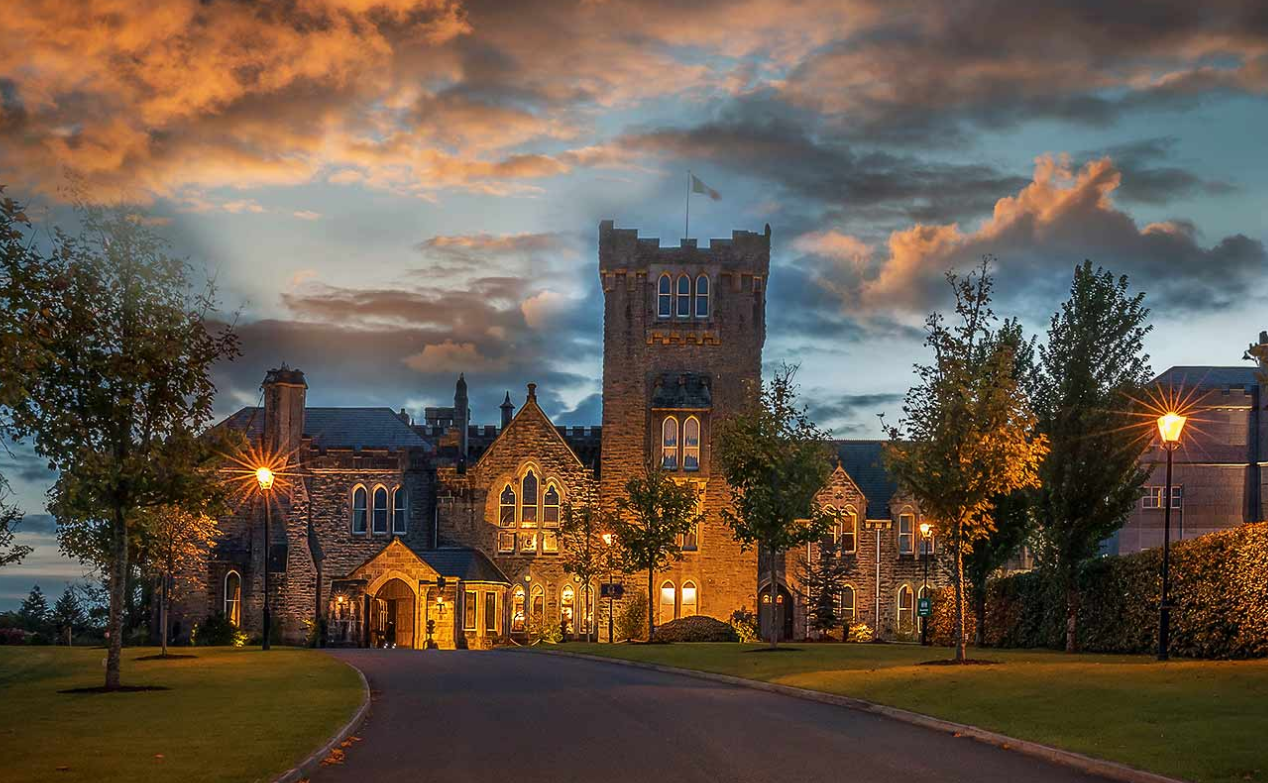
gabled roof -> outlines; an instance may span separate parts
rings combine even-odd
[[[839,458],[841,466],[863,494],[867,502],[866,519],[890,519],[890,499],[899,491],[897,482],[885,467],[883,453],[884,440],[839,440],[831,443]]]
[[[1162,373],[1155,379],[1154,384],[1177,390],[1190,389],[1208,389],[1243,388],[1258,384],[1258,368],[1250,365],[1242,366],[1173,366]]]
[[[430,451],[433,447],[420,436],[395,412],[388,408],[336,407],[306,407],[304,422],[304,435],[311,438],[313,448],[351,448],[355,449],[378,448],[396,449],[403,448],[422,448]],[[245,407],[215,426],[241,430],[251,439],[261,437],[263,430],[263,413],[259,407]]]
[[[510,584],[510,580],[488,557],[478,550],[459,547],[442,547],[435,549],[412,548],[412,551],[438,573],[447,578],[454,578],[469,582],[476,581]]]

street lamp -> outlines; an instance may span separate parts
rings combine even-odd
[[[256,469],[255,474],[264,501],[265,513],[264,538],[263,609],[263,634],[262,649],[267,652],[270,648],[271,625],[269,572],[271,513],[271,498],[270,494],[274,483],[274,474],[268,466],[261,466]]]
[[[613,617],[613,578],[611,549],[613,542],[613,535],[609,532],[602,533],[602,539],[606,547],[608,547],[608,555],[606,559],[608,570],[609,626],[609,643],[614,643],[613,632],[614,634]]]
[[[1173,453],[1178,446],[1187,417],[1173,412],[1169,412],[1157,419],[1157,424],[1163,446],[1167,454],[1167,461],[1164,500],[1164,533],[1161,599],[1159,609],[1159,645],[1157,657],[1160,661],[1168,660],[1170,614],[1169,597],[1169,550]]]
[[[923,522],[918,526],[922,537],[922,558],[924,562],[924,568],[923,585],[921,593],[922,597],[928,598],[928,570],[930,554],[930,548],[929,546],[932,527],[928,522]],[[921,645],[927,645],[927,631],[928,617],[921,617]]]

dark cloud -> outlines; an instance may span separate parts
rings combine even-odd
[[[24,515],[17,528],[18,533],[52,536],[56,533],[56,523],[53,515],[42,513]]]
[[[875,431],[878,426],[876,416],[881,413],[892,415],[901,405],[904,395],[897,392],[836,395],[819,389],[816,393],[807,395],[807,407],[811,418],[821,426],[830,428],[836,438],[849,437]]]
[[[15,479],[25,482],[51,482],[55,475],[48,467],[47,462],[36,455],[27,447],[21,446],[0,451],[0,476],[7,480]]]
[[[1122,174],[1122,183],[1116,192],[1117,197],[1125,201],[1156,205],[1166,204],[1190,196],[1223,196],[1235,193],[1239,190],[1235,184],[1221,180],[1206,178],[1194,170],[1173,164],[1175,148],[1180,140],[1175,137],[1154,137],[1092,151],[1078,152],[1077,158],[1084,161],[1108,156]]]

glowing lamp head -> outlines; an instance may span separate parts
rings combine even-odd
[[[274,475],[270,468],[264,466],[258,467],[255,473],[259,486],[262,491],[267,491],[272,488],[274,481]]]
[[[1162,441],[1169,446],[1173,445],[1178,443],[1187,420],[1187,417],[1173,412],[1169,412],[1157,419],[1157,424]]]
[[[931,524],[927,522],[919,524],[919,529],[922,536],[927,538],[930,534],[932,530]]]

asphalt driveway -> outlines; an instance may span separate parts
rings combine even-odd
[[[929,781],[1068,783],[1100,779],[995,747],[849,709],[680,676],[595,662],[514,651],[347,650],[331,652],[365,672],[374,694],[371,710],[343,764],[324,767],[311,778],[316,783],[339,781],[442,781],[449,783],[555,783],[566,781],[669,783],[680,781],[734,781],[772,783],[785,780],[896,781],[915,783]]]

